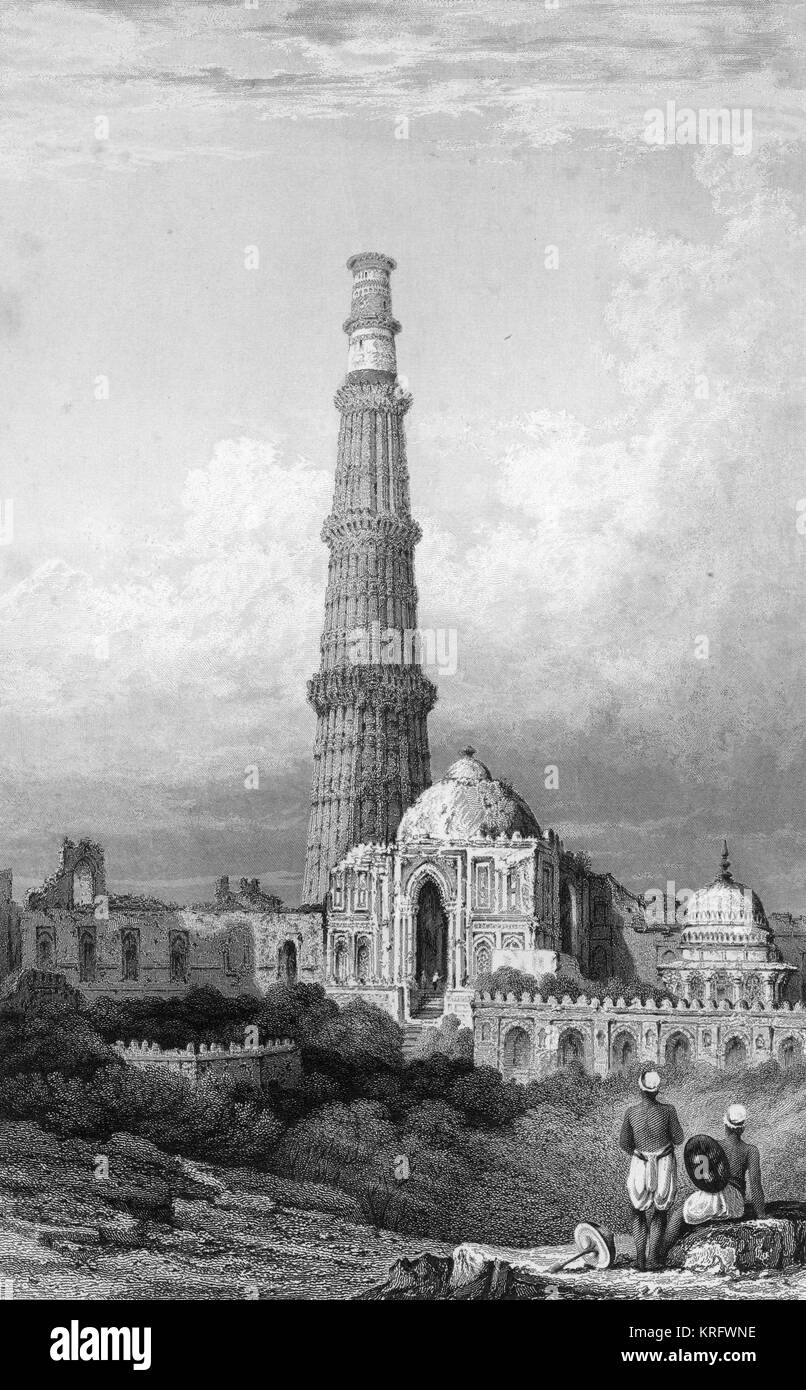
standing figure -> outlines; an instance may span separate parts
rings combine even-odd
[[[639,1270],[662,1268],[664,1239],[667,1215],[677,1196],[677,1170],[675,1147],[683,1143],[683,1133],[675,1107],[658,1101],[660,1075],[650,1064],[642,1068],[639,1078],[641,1100],[627,1110],[619,1139],[620,1146],[631,1158],[627,1179],[628,1192],[633,1211],[632,1226]]]

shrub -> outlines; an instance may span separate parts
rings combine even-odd
[[[498,968],[495,972],[480,975],[477,979],[475,988],[478,993],[501,993],[505,996],[513,992],[518,999],[524,992],[534,996],[539,990],[539,983],[536,977],[513,967],[506,966]]]
[[[381,1067],[401,1067],[403,1032],[399,1025],[386,1013],[375,1005],[359,998],[349,1003],[320,1025],[311,1039],[319,1049],[336,1053],[348,1064],[363,1070]]]
[[[505,1083],[499,1072],[491,1067],[478,1067],[455,1081],[449,1092],[450,1103],[457,1109],[464,1112],[470,1124],[482,1128],[499,1128],[512,1122],[526,1107],[525,1090],[514,1082]]]
[[[454,1015],[447,1015],[442,1018],[438,1027],[427,1028],[422,1038],[420,1056],[427,1057],[439,1052],[455,1060],[472,1063],[474,1052],[474,1041],[472,1029],[461,1026],[458,1018]]]
[[[3,1073],[44,1074],[60,1073],[90,1078],[96,1070],[114,1063],[121,1065],[115,1051],[106,1044],[93,1027],[89,1015],[66,1005],[46,1006],[35,1012],[24,1012],[12,1003],[5,1003],[0,1008],[0,1055]]]

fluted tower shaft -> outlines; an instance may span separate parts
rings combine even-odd
[[[317,715],[312,792],[303,893],[305,905],[325,901],[330,870],[353,844],[393,840],[402,814],[431,781],[426,718],[436,699],[436,690],[421,668],[417,641],[417,593],[414,578],[414,548],[422,533],[411,517],[403,417],[413,401],[397,381],[395,338],[401,327],[391,315],[390,274],[396,262],[376,253],[365,253],[347,262],[353,276],[351,311],[344,327],[349,339],[348,373],[334,400],[341,416],[333,508],[321,531],[330,554],[319,672],[308,683],[308,698]]]

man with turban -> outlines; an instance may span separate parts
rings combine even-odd
[[[718,1142],[711,1140],[716,1149],[721,1149],[727,1161],[727,1180],[718,1192],[705,1190],[709,1183],[691,1193],[669,1219],[666,1240],[666,1252],[684,1233],[684,1226],[693,1227],[720,1221],[739,1220],[746,1216],[765,1217],[766,1203],[761,1178],[759,1150],[756,1146],[745,1142],[743,1135],[748,1113],[742,1104],[731,1103],[723,1116],[724,1138]],[[713,1173],[704,1172],[698,1176],[696,1162],[692,1180],[708,1179]],[[706,1164],[707,1156],[704,1151],[699,1160],[701,1164]],[[750,1202],[745,1199],[748,1186]]]
[[[644,1065],[639,1076],[640,1101],[627,1110],[618,1143],[631,1159],[627,1179],[627,1188],[633,1211],[632,1225],[639,1270],[657,1270],[663,1267],[663,1249],[667,1215],[677,1196],[677,1168],[675,1148],[683,1142],[683,1132],[674,1106],[659,1101],[660,1076],[652,1065]]]

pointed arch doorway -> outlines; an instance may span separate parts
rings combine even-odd
[[[415,966],[417,982],[421,985],[425,983],[429,992],[433,991],[435,974],[439,977],[438,991],[443,992],[447,983],[448,965],[448,920],[437,884],[428,877],[422,883],[417,900],[416,917],[416,957]]]

